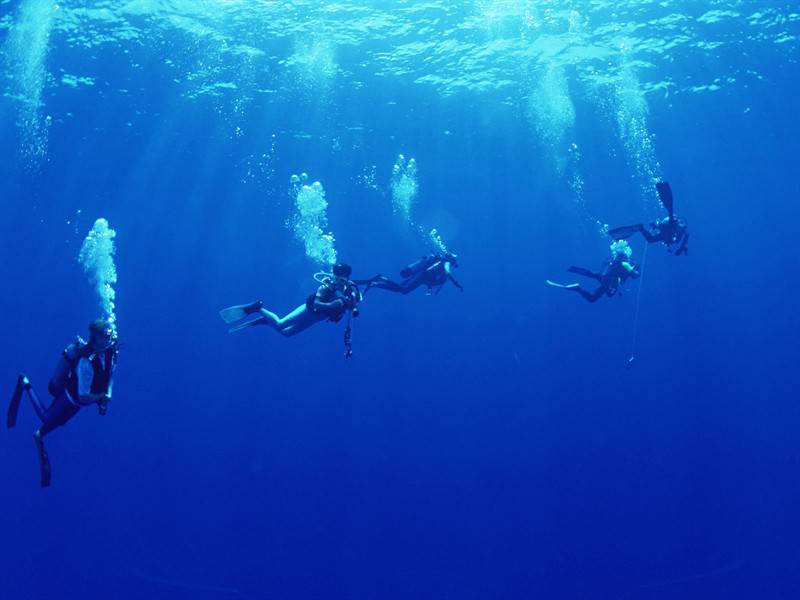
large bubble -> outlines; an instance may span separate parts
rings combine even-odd
[[[412,223],[412,209],[418,194],[417,165],[414,158],[406,159],[404,155],[400,154],[392,169],[391,184],[391,192],[394,211],[398,214],[406,221]]]
[[[305,172],[300,175],[291,175],[291,195],[293,196],[296,210],[289,222],[297,239],[304,244],[306,256],[323,267],[331,266],[337,262],[337,253],[335,247],[335,239],[332,233],[326,231],[328,225],[327,210],[328,204],[322,184],[318,181],[308,184],[308,176]]]
[[[116,324],[115,305],[115,299],[116,295],[114,286],[117,282],[117,273],[114,260],[116,231],[110,228],[107,219],[99,218],[95,222],[92,228],[85,238],[79,253],[79,260],[90,281],[94,286],[99,298],[99,302],[105,318],[112,325]]]

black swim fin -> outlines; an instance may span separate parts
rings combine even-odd
[[[674,209],[673,196],[670,184],[665,181],[661,181],[656,184],[657,191],[662,204],[668,212],[670,218],[674,218]]]
[[[39,458],[40,468],[40,478],[41,487],[49,487],[51,480],[51,468],[48,455],[44,447],[43,441],[40,436],[34,434],[34,439]]]
[[[16,385],[8,408],[7,419],[7,428],[13,428],[16,424],[17,416],[22,395],[26,387],[30,387],[30,382],[24,374],[19,374]]]
[[[622,226],[612,229],[608,231],[609,236],[616,240],[626,239],[637,233],[641,231],[643,227],[640,223],[635,225]]]

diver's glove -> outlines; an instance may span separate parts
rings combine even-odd
[[[107,412],[107,408],[109,400],[111,399],[104,395],[97,403],[98,407],[98,412],[100,416],[105,416]]]

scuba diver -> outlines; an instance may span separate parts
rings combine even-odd
[[[688,227],[685,221],[675,216],[672,190],[668,182],[664,181],[656,183],[657,191],[662,204],[668,212],[668,217],[650,223],[646,226],[642,224],[618,227],[608,231],[611,237],[618,240],[626,239],[637,233],[641,233],[648,243],[664,243],[670,253],[674,252],[676,256],[688,254],[688,242],[689,238]]]
[[[457,255],[447,252],[424,256],[401,270],[400,274],[403,279],[401,283],[395,282],[384,276],[379,274],[368,280],[358,280],[356,284],[366,284],[365,293],[373,287],[403,294],[408,294],[424,284],[427,286],[427,295],[438,294],[449,279],[463,293],[463,286],[452,276],[452,267],[458,268]]]
[[[88,343],[79,337],[64,350],[48,385],[48,389],[53,398],[47,409],[33,388],[27,376],[20,374],[7,412],[7,426],[12,429],[16,424],[18,410],[23,394],[29,398],[36,414],[42,424],[33,434],[40,462],[41,487],[50,486],[51,470],[49,459],[43,443],[44,437],[57,428],[67,423],[83,407],[97,403],[100,416],[106,415],[107,405],[112,396],[113,376],[117,361],[118,348],[116,331],[113,325],[103,318],[90,322]]]
[[[349,358],[352,354],[348,345],[348,337],[351,330],[351,319],[359,314],[357,305],[363,299],[357,284],[349,279],[352,272],[351,266],[344,264],[336,264],[332,270],[332,274],[318,272],[314,277],[320,285],[315,293],[308,297],[307,301],[282,318],[265,308],[260,300],[249,304],[238,305],[223,309],[219,313],[222,319],[233,326],[229,331],[233,332],[259,325],[268,325],[286,337],[295,335],[324,320],[339,322],[347,313],[348,317],[348,325],[345,344],[348,348],[346,354]]]
[[[578,283],[568,284],[560,284],[547,280],[548,285],[559,288],[577,292],[590,303],[594,303],[603,296],[613,297],[620,291],[620,287],[629,279],[636,279],[641,275],[638,266],[631,261],[632,250],[626,241],[620,240],[611,244],[612,255],[605,263],[601,272],[594,272],[581,267],[571,266],[567,271],[594,279],[600,284],[593,292],[586,291]]]

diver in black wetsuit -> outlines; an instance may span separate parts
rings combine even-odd
[[[422,257],[402,270],[399,274],[405,279],[400,283],[395,282],[384,276],[379,274],[368,280],[358,280],[357,284],[366,284],[365,293],[372,288],[384,289],[390,291],[403,294],[408,294],[424,284],[427,288],[427,295],[439,293],[448,280],[454,284],[463,293],[463,286],[452,276],[452,268],[458,267],[457,256],[451,253],[441,253]]]
[[[672,191],[668,182],[658,182],[656,187],[662,204],[668,212],[668,216],[658,221],[651,222],[647,226],[640,224],[618,227],[610,230],[608,235],[617,240],[626,239],[637,233],[641,233],[648,243],[664,243],[670,253],[674,252],[676,256],[688,254],[688,242],[689,238],[688,227],[685,221],[675,216]]]
[[[626,241],[618,241],[611,245],[612,255],[606,262],[600,272],[595,272],[581,267],[571,266],[567,271],[594,279],[600,284],[592,293],[584,289],[577,283],[569,284],[560,284],[547,280],[548,284],[554,287],[576,292],[589,302],[594,303],[603,296],[612,297],[618,293],[622,285],[629,279],[636,279],[641,275],[637,265],[630,260],[632,252]]]
[[[310,296],[306,301],[284,317],[280,317],[276,314],[266,309],[261,301],[243,305],[238,305],[223,309],[218,313],[226,323],[233,325],[229,331],[233,332],[259,325],[268,325],[286,337],[295,335],[322,321],[338,322],[348,313],[353,317],[357,317],[359,313],[357,306],[362,297],[357,285],[349,279],[353,269],[348,264],[338,264],[333,267],[331,274],[319,273],[314,277],[320,284],[316,292]]]
[[[7,425],[10,429],[16,425],[17,415],[23,392],[28,396],[35,411],[42,424],[33,434],[39,457],[42,488],[49,486],[51,477],[50,463],[43,441],[44,437],[55,429],[65,424],[79,412],[80,408],[97,403],[100,415],[105,415],[112,392],[114,370],[116,366],[118,352],[115,328],[106,320],[98,319],[89,324],[89,342],[79,338],[65,349],[49,382],[48,389],[53,398],[47,409],[32,387],[28,377],[20,373],[8,410]]]

